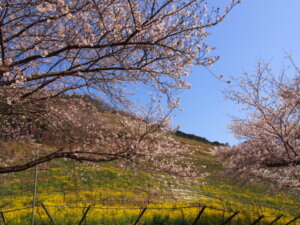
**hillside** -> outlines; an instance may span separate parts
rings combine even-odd
[[[228,145],[228,143],[224,144],[225,143],[221,143],[217,141],[213,141],[213,142],[208,140],[204,137],[201,137],[193,134],[189,134],[179,130],[178,130],[173,134],[176,136],[191,140],[194,140],[205,144],[209,144],[213,146]]]
[[[46,205],[58,224],[73,224],[79,221],[86,207],[91,205],[93,209],[88,215],[85,224],[128,224],[133,222],[139,213],[139,209],[147,206],[149,209],[140,224],[189,224],[185,221],[193,221],[202,205],[206,205],[208,207],[203,216],[201,224],[218,224],[236,211],[240,211],[240,215],[231,224],[251,224],[259,215],[264,215],[266,224],[281,214],[285,215],[279,222],[273,224],[283,224],[289,221],[298,214],[300,206],[297,200],[300,196],[298,192],[290,190],[272,191],[270,184],[258,182],[249,182],[239,179],[235,179],[224,173],[224,169],[220,160],[211,154],[211,149],[216,142],[210,143],[204,138],[188,135],[182,132],[168,134],[180,143],[196,150],[193,160],[202,173],[207,173],[208,177],[200,178],[201,184],[194,183],[162,173],[154,173],[149,170],[143,170],[121,169],[117,162],[93,163],[59,159],[37,166],[37,195],[36,224],[44,224],[49,222],[49,218],[40,206],[40,202]],[[25,224],[30,222],[34,187],[34,168],[22,172],[0,175],[0,208],[9,224]],[[37,147],[23,142],[8,142],[2,142],[3,148],[13,150],[16,154],[24,149],[33,149]],[[115,127],[118,114],[105,110],[97,104],[99,115]],[[54,141],[41,144],[51,151],[56,147]],[[105,213],[97,211],[106,209]],[[22,209],[14,212],[9,210]]]

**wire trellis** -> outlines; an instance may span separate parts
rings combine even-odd
[[[101,210],[141,210],[134,224],[138,224],[142,217],[145,211],[154,210],[177,210],[197,208],[200,210],[197,216],[194,221],[193,225],[196,225],[198,221],[204,213],[204,209],[208,209],[220,211],[228,213],[233,213],[229,217],[224,220],[220,225],[224,225],[228,223],[232,220],[239,214],[253,217],[257,215],[253,215],[246,213],[241,212],[243,211],[236,211],[228,210],[206,205],[199,204],[197,205],[182,206],[164,207],[153,207],[149,206],[139,207],[106,207],[94,205],[84,206],[61,205],[51,204],[45,204],[41,203],[34,206],[37,208],[43,208],[47,214],[50,220],[55,224],[55,222],[53,218],[49,212],[47,208],[52,208],[50,207],[59,208],[80,209],[84,209],[83,215],[79,223],[79,225],[86,219],[88,212],[91,208]],[[259,215],[254,221],[251,225],[257,224],[260,221],[265,218],[275,218],[268,224],[273,224],[282,218],[290,219],[288,223],[283,223],[286,225],[294,223],[300,218],[300,215],[295,217],[280,214],[276,216],[264,215]],[[25,207],[21,208],[0,211],[2,222],[6,225],[5,214],[12,213],[17,211],[26,210],[32,209],[32,207]]]

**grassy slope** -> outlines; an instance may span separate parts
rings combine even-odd
[[[50,205],[86,206],[90,204],[104,207],[139,207],[151,204],[155,206],[184,206],[192,204],[204,204],[219,209],[234,211],[238,210],[253,216],[261,215],[272,216],[280,214],[295,216],[299,211],[298,194],[285,191],[275,193],[270,191],[265,183],[246,183],[241,180],[233,180],[229,177],[222,174],[223,168],[218,158],[210,154],[211,145],[179,137],[174,137],[179,141],[190,145],[190,147],[201,149],[195,156],[196,164],[204,171],[212,174],[204,179],[205,186],[186,185],[184,181],[173,185],[173,179],[165,177],[166,183],[156,181],[152,176],[160,176],[145,172],[124,171],[117,168],[114,163],[99,163],[96,168],[88,163],[82,163],[66,160],[57,160],[39,167],[38,180],[38,201]],[[0,176],[0,209],[5,210],[26,207],[30,207],[32,203],[33,181],[33,169],[28,171]],[[31,217],[27,214],[7,213],[8,218],[27,216],[26,218]],[[185,212],[186,215],[192,214],[191,218],[196,215],[198,210]],[[52,211],[56,216],[60,216],[61,211]],[[114,117],[110,114],[104,113],[114,121]],[[132,214],[134,219],[138,212]],[[213,213],[221,212],[216,209]],[[123,220],[120,224],[127,224]],[[177,213],[172,212],[173,217]],[[132,217],[128,214],[127,219]]]
[[[199,194],[201,194],[211,198],[212,202],[214,199],[225,207],[237,210],[250,208],[254,205],[262,207],[278,209],[282,212],[291,213],[298,215],[300,205],[298,202],[300,192],[288,190],[283,190],[275,192],[274,190],[270,190],[269,184],[258,182],[247,182],[238,178],[235,179],[225,174],[223,166],[217,157],[210,154],[210,150],[213,146],[185,139],[180,139],[183,141],[197,146],[201,146],[202,151],[199,152],[197,161],[198,165],[205,168],[202,169],[212,174],[209,177],[205,178],[206,185],[199,187]]]

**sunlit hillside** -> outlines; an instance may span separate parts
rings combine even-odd
[[[123,170],[115,162],[105,163],[90,163],[58,159],[39,166],[22,172],[0,175],[1,181],[0,185],[1,209],[8,224],[29,224],[31,220],[35,181],[35,175],[37,175],[36,186],[36,197],[35,224],[43,224],[51,222],[41,204],[45,206],[57,224],[74,224],[79,222],[88,206],[92,206],[85,219],[86,224],[127,224],[135,222],[142,208],[148,207],[145,213],[140,219],[140,224],[192,224],[203,205],[207,207],[197,224],[218,224],[225,221],[236,212],[240,212],[227,223],[236,224],[251,224],[262,215],[261,224],[268,224],[279,216],[283,215],[275,224],[285,224],[297,216],[300,208],[299,202],[295,200],[299,194],[294,190],[273,191],[270,183],[252,182],[232,177],[226,174],[219,159],[211,154],[211,150],[214,146],[208,142],[204,143],[190,138],[184,138],[181,131],[181,135],[167,134],[183,144],[195,149],[196,152],[192,159],[200,170],[208,176],[196,184],[187,180],[149,171]],[[16,152],[37,147],[22,142],[5,142],[2,147]],[[114,124],[118,115],[109,111],[101,110],[100,114]],[[49,151],[55,147],[55,143],[48,144]]]

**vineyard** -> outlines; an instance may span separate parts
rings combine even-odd
[[[114,163],[103,163],[91,166],[90,163],[84,163],[68,160],[57,160],[23,172],[1,175],[1,187],[0,191],[2,219],[3,224],[31,224],[34,217],[34,224],[145,224],[250,224],[299,224],[298,216],[299,206],[296,200],[298,196],[296,191],[287,190],[273,191],[266,187],[265,183],[245,183],[241,180],[235,180],[222,174],[222,167],[218,159],[209,154],[210,145],[191,140],[175,137],[180,141],[201,149],[197,156],[198,163],[205,172],[211,172],[210,176],[203,178],[202,186],[189,184],[184,181],[179,181],[165,175],[153,174],[147,172],[118,169]]]
[[[297,221],[300,217],[300,216],[294,217],[282,215],[274,216],[269,216],[261,215],[257,216],[238,211],[234,212],[228,211],[207,206],[193,205],[173,204],[173,206],[161,205],[160,206],[149,204],[148,207],[141,208],[135,207],[107,207],[98,205],[92,206],[75,206],[53,205],[44,205],[42,202],[39,206],[35,207],[36,216],[34,220],[35,224],[113,224],[153,224],[172,224],[176,225],[217,224],[223,225],[228,224],[247,224],[251,225],[258,224],[298,224]],[[3,224],[22,224],[26,223],[30,224],[32,221],[32,207],[27,208],[23,208],[1,212],[1,217]]]

